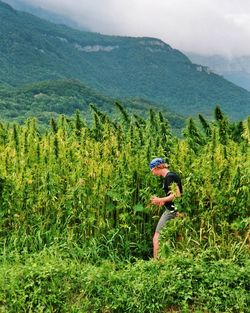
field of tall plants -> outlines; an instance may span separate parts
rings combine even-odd
[[[161,113],[150,111],[147,119],[128,114],[120,104],[116,103],[118,115],[112,118],[92,105],[92,123],[84,119],[78,111],[74,117],[61,116],[56,120],[52,119],[49,128],[41,131],[35,119],[30,119],[23,125],[0,122],[0,312],[75,312],[130,313],[197,312],[250,312],[249,210],[250,160],[249,156],[250,118],[244,121],[232,122],[216,107],[214,121],[208,121],[200,114],[196,120],[189,119],[181,137],[172,134],[168,122]],[[149,204],[152,194],[162,194],[162,182],[151,174],[148,166],[150,159],[161,156],[170,164],[170,169],[178,173],[182,178],[184,193],[177,203],[181,216],[169,222],[162,232],[160,239],[160,257],[158,261],[152,260],[152,236],[162,210]]]

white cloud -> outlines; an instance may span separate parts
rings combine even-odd
[[[216,53],[230,56],[233,55],[250,55],[250,0],[152,0],[24,0],[27,2],[55,12],[69,16],[83,26],[87,27],[93,31],[114,35],[143,36],[160,38],[173,47],[185,51],[192,51],[205,54],[212,54]]]

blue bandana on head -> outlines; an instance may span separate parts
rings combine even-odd
[[[152,169],[156,167],[161,164],[165,164],[165,161],[161,158],[155,158],[150,162],[149,166],[151,170]]]

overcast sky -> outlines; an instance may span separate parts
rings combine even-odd
[[[250,0],[25,0],[26,2],[70,17],[75,20],[79,24],[86,27],[92,31],[113,35],[156,37],[171,45],[174,48],[184,51],[190,51],[202,54],[221,54],[229,56],[233,56],[250,55]]]

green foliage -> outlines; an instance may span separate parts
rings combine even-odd
[[[192,119],[188,122],[184,138],[177,138],[172,135],[168,122],[162,114],[151,110],[148,119],[131,115],[120,106],[120,116],[115,119],[92,104],[93,121],[88,124],[78,111],[71,119],[63,115],[51,120],[51,129],[41,133],[35,119],[28,119],[24,125],[0,123],[0,268],[0,307],[3,312],[130,312],[162,312],[169,310],[175,312],[245,312],[249,306],[247,291],[249,287],[249,168],[249,120],[242,121],[240,138],[232,131],[239,123],[230,122],[222,113],[221,118],[209,123],[202,120],[200,125]],[[149,204],[151,194],[162,194],[162,182],[151,174],[147,163],[155,156],[163,156],[170,165],[171,170],[178,172],[182,177],[184,193],[181,199],[175,200],[184,217],[170,220],[160,236],[160,261],[150,261],[152,238],[161,210]]]
[[[101,238],[105,232],[109,236],[118,227],[117,243],[121,235],[123,239],[118,250],[123,251],[124,245],[129,247],[130,256],[148,255],[150,238],[156,221],[153,216],[159,214],[158,209],[148,207],[151,194],[160,192],[160,186],[148,170],[148,163],[151,158],[160,155],[164,157],[174,170],[180,173],[184,182],[184,192],[179,208],[194,218],[193,223],[199,229],[204,220],[214,226],[216,232],[220,232],[220,223],[224,221],[230,224],[245,218],[247,214],[249,198],[248,188],[249,182],[249,156],[248,143],[243,134],[239,143],[230,130],[234,124],[227,121],[227,127],[222,131],[218,121],[223,121],[224,117],[209,125],[212,136],[206,138],[192,120],[187,124],[186,139],[177,139],[172,136],[167,122],[162,115],[151,110],[149,118],[139,123],[120,106],[122,119],[114,122],[105,114],[92,105],[94,121],[90,126],[84,123],[78,112],[73,118],[69,119],[62,116],[57,120],[51,119],[51,130],[41,135],[34,120],[28,120],[25,125],[2,125],[3,138],[0,147],[1,199],[1,231],[4,241],[16,248],[34,252],[44,245],[52,245],[55,237],[66,242],[72,239],[79,243],[90,237]]]
[[[114,313],[125,312],[151,313],[170,312],[233,312],[248,312],[249,304],[249,297],[248,292],[250,275],[249,268],[249,261],[246,262],[245,267],[240,266],[231,261],[213,261],[207,262],[203,257],[195,258],[188,254],[171,256],[163,262],[147,261],[138,261],[133,264],[128,264],[121,267],[112,262],[103,262],[97,266],[79,262],[64,257],[55,250],[46,250],[27,259],[24,264],[17,260],[11,264],[4,264],[0,273],[0,295],[1,311],[6,312],[76,312],[110,312]]]

